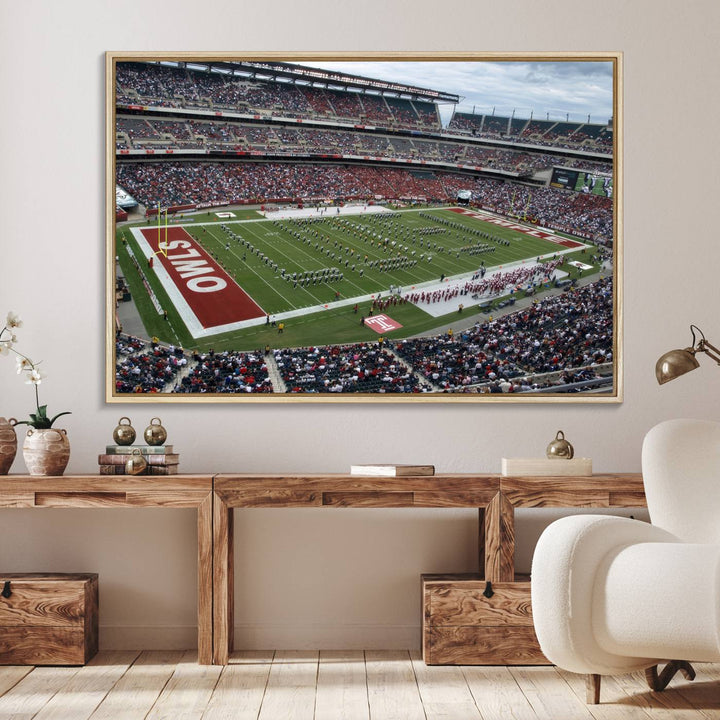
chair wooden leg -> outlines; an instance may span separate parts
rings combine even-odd
[[[597,674],[588,674],[586,677],[586,700],[587,704],[599,704],[600,700],[601,675]]]
[[[695,672],[690,663],[686,661],[674,660],[668,662],[660,673],[658,674],[657,664],[645,670],[646,679],[650,688],[655,691],[659,692],[665,689],[674,676],[679,671],[683,674],[686,679],[692,681],[695,677]]]
[[[654,691],[659,692],[664,690],[677,672],[681,672],[685,679],[691,681],[695,679],[696,674],[691,664],[686,661],[674,660],[668,662],[659,674],[658,671],[658,666],[655,665],[645,670],[645,674],[648,685]],[[597,674],[588,674],[586,677],[586,702],[589,704],[600,704],[601,675]]]

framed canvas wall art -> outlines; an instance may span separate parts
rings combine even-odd
[[[254,55],[108,52],[107,56],[107,401],[264,402],[620,402],[622,398],[622,106],[622,57],[621,53],[479,54]]]

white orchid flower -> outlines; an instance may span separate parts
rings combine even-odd
[[[6,326],[9,328],[18,328],[22,327],[23,323],[19,316],[13,312],[8,312],[6,320]]]
[[[34,386],[36,412],[30,414],[30,420],[21,422],[37,429],[44,429],[51,428],[56,420],[60,417],[71,413],[66,411],[49,418],[47,414],[47,405],[40,404],[38,387],[46,377],[46,374],[39,369],[40,362],[35,362],[12,346],[18,341],[13,329],[23,326],[22,322],[16,313],[8,312],[5,326],[0,329],[0,355],[6,355],[10,352],[16,355],[16,372],[24,378],[26,384]]]
[[[30,384],[39,385],[46,376],[46,374],[36,368],[33,368],[27,372],[27,377],[26,384]]]
[[[17,374],[27,371],[31,371],[34,365],[30,359],[24,356],[16,356],[16,368]]]

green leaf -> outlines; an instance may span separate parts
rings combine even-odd
[[[18,425],[27,425],[32,427],[36,429],[47,429],[51,427],[47,418],[43,419],[34,419],[34,416],[31,416],[31,420],[27,421],[20,421],[15,424]]]
[[[60,417],[64,415],[72,414],[71,411],[66,411],[60,413],[56,415],[51,419],[49,421],[49,425],[48,423],[47,427],[52,427],[53,423]]]
[[[37,429],[50,429],[55,421],[60,417],[72,413],[69,411],[62,412],[51,418],[47,418],[47,405],[38,406],[38,412],[29,414],[30,419],[26,421],[20,421],[15,424],[20,425],[27,425]]]

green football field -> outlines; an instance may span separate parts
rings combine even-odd
[[[430,209],[371,214],[335,215],[335,208],[327,208],[323,214],[294,220],[256,219],[263,216],[246,209],[241,216],[221,221],[213,213],[177,218],[169,222],[182,225],[266,313],[273,315],[314,307],[319,310],[285,320],[285,332],[279,338],[276,327],[261,325],[194,341],[154,273],[145,272],[145,279],[168,314],[165,320],[152,305],[139,272],[129,259],[128,246],[140,258],[140,250],[130,232],[121,227],[117,235],[128,242],[115,244],[119,262],[148,335],[189,348],[246,350],[280,345],[288,347],[369,340],[377,338],[376,332],[362,326],[359,318],[369,310],[370,300],[360,301],[357,313],[353,303],[323,311],[322,305],[387,292],[391,286],[408,289],[426,282],[477,271],[483,264],[490,268],[557,252],[563,248],[552,242],[448,210]],[[388,335],[392,337],[406,337],[442,326],[452,318],[436,318],[410,303],[392,308],[392,317],[404,326]],[[592,251],[588,250],[581,256],[585,263]],[[469,296],[465,306],[472,312]],[[152,226],[152,220],[140,226]]]

